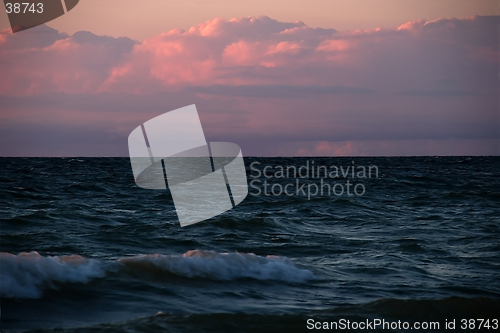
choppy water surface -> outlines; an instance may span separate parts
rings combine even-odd
[[[70,332],[103,331],[132,332],[155,331],[247,332],[306,331],[307,318],[330,321],[342,319],[361,320],[373,318],[415,321],[469,318],[500,318],[500,157],[416,157],[404,158],[246,158],[248,181],[263,191],[258,196],[250,195],[237,207],[210,220],[184,228],[179,225],[169,191],[144,190],[135,186],[128,158],[0,158],[0,213],[1,223],[0,286],[2,312],[1,331],[52,330],[57,328]],[[314,162],[315,166],[378,166],[378,177],[324,178],[330,184],[363,184],[364,195],[296,195],[264,195],[263,181],[276,185],[275,192],[288,184],[320,184],[320,178],[278,178],[279,166],[303,166]],[[250,169],[252,162],[260,172],[268,165],[266,174]]]

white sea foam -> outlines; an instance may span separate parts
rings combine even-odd
[[[271,256],[263,257],[252,254],[234,253],[216,253],[212,251],[206,251],[194,250],[186,252],[183,256],[175,255],[170,255],[152,254],[120,259],[120,262],[131,265],[143,264],[144,265],[153,265],[157,268],[177,275],[191,278],[194,277],[207,278],[217,280],[233,280],[241,278],[250,278],[260,280],[272,280],[301,283],[314,278],[314,274],[309,270],[297,268],[289,258]]]
[[[45,257],[33,251],[25,254],[25,252],[15,255],[8,253],[0,253],[0,296],[10,298],[14,297],[19,298],[37,298],[41,297],[44,287],[54,287],[54,282],[59,282],[86,283],[93,278],[105,276],[105,271],[99,261],[94,259],[86,259],[78,255],[55,257],[50,256]]]
[[[109,262],[92,259],[87,259],[78,255],[56,257],[48,256],[42,256],[36,252],[22,253],[15,255],[8,253],[0,253],[0,296],[10,298],[37,298],[41,297],[45,288],[56,288],[55,283],[86,283],[95,278],[104,277],[109,270],[122,269],[122,273],[133,271],[148,271],[155,270],[156,272],[173,274],[188,278],[202,278],[225,281],[246,278],[261,280],[271,280],[298,283],[302,283],[315,278],[314,274],[310,270],[297,268],[289,258],[270,256],[265,257],[252,254],[234,253],[216,253],[212,251],[193,250],[181,255],[173,255],[151,254],[124,258]]]

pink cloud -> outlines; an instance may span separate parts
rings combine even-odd
[[[53,32],[39,37],[50,40],[48,45],[34,45],[28,41],[24,47],[14,46],[17,38],[5,31],[0,33],[0,67],[4,77],[0,84],[0,94],[30,94],[52,91],[72,93],[85,93],[102,91],[140,93],[165,90],[175,91],[190,86],[221,84],[305,84],[360,87],[397,90],[410,89],[451,89],[462,90],[483,89],[476,83],[487,83],[488,88],[492,85],[483,78],[481,71],[493,70],[498,62],[499,47],[496,32],[499,17],[474,17],[463,20],[446,20],[409,22],[396,29],[379,29],[368,31],[338,32],[331,30],[309,28],[301,22],[285,23],[263,17],[226,20],[218,18],[195,26],[186,31],[176,29],[133,45],[132,41],[108,38],[105,43],[99,40],[107,37],[89,36],[83,41],[77,36],[66,36]],[[476,71],[477,78],[470,79],[470,71]],[[245,75],[251,67],[254,76]],[[448,86],[442,83],[448,79]]]
[[[454,89],[478,89],[476,84],[467,85],[462,74],[469,75],[465,70],[459,71],[455,68],[488,67],[487,63],[473,63],[478,60],[491,60],[498,52],[497,42],[492,32],[499,18],[474,17],[466,20],[447,20],[410,22],[396,29],[378,29],[370,31],[338,32],[310,28],[299,22],[286,25],[268,18],[235,19],[228,21],[217,19],[193,27],[186,32],[178,30],[155,37],[137,45],[126,61],[118,65],[111,71],[111,75],[101,87],[101,91],[122,91],[135,84],[134,92],[140,91],[140,87],[146,87],[142,93],[150,93],[151,80],[162,83],[156,89],[173,90],[192,85],[233,84],[291,84],[342,85],[394,89],[437,88],[437,80],[448,79],[463,85]],[[251,67],[255,75],[247,78],[237,75],[249,69],[243,68],[239,71],[236,67]],[[230,69],[236,72],[229,78],[224,72]]]
[[[500,152],[499,149],[500,140],[489,139],[475,140],[446,139],[444,140],[422,140],[408,140],[390,141],[386,140],[378,141],[352,141],[332,142],[300,143],[295,145],[295,152],[289,152],[284,155],[303,156],[389,156],[435,156],[444,155],[453,156],[476,155],[485,156],[492,155],[496,155]]]
[[[96,36],[86,32],[80,32],[70,36],[60,34],[49,28],[43,26],[13,35],[9,30],[0,31],[0,35],[4,42],[0,44],[0,69],[2,76],[0,83],[0,94],[13,95],[27,95],[51,92],[78,93],[94,93],[107,78],[109,70],[117,63],[124,52],[131,51],[133,43],[130,39],[118,39]]]

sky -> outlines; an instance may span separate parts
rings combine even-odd
[[[499,67],[500,51],[498,1],[426,0],[312,1],[195,1],[81,0],[79,5],[65,15],[43,26],[12,34],[4,17],[0,17],[0,141],[0,156],[128,156],[127,136],[135,127],[153,117],[185,105],[196,104],[207,140],[234,142],[241,146],[244,156],[403,156],[426,155],[500,155]]]
[[[496,0],[307,0],[246,0],[240,1],[226,0],[80,0],[77,10],[47,24],[51,27],[69,34],[81,31],[90,31],[95,34],[116,37],[127,37],[139,41],[176,28],[187,29],[198,24],[219,17],[227,19],[254,16],[268,16],[279,21],[288,22],[302,21],[310,27],[333,28],[340,31],[345,30],[373,29],[381,27],[394,28],[408,22],[423,19],[432,21],[441,18],[464,18],[474,15],[500,15],[500,3]],[[0,29],[8,28],[8,19],[4,12],[0,10]]]

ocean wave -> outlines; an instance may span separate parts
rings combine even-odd
[[[309,270],[296,267],[292,261],[285,257],[268,256],[264,257],[249,253],[218,253],[211,251],[192,250],[180,255],[150,254],[123,258],[113,261],[106,261],[94,259],[88,259],[78,255],[56,257],[52,256],[42,256],[36,252],[22,253],[15,255],[8,253],[0,253],[0,265],[1,269],[0,282],[0,296],[10,298],[42,298],[44,288],[58,289],[56,283],[87,283],[94,278],[101,278],[111,271],[117,271],[123,274],[139,272],[169,274],[187,278],[201,278],[219,281],[227,281],[241,279],[270,280],[294,283],[302,283],[316,278],[314,274]]]
[[[102,263],[94,259],[87,259],[78,255],[64,256],[59,257],[53,256],[45,257],[34,251],[27,253],[25,252],[15,255],[8,253],[0,253],[0,265],[1,269],[0,280],[0,296],[10,298],[38,298],[42,296],[42,292],[45,287],[50,287],[55,288],[54,282],[71,283],[86,283],[95,278],[105,276],[105,271]]]
[[[264,257],[253,254],[235,253],[216,253],[212,251],[207,251],[193,250],[185,253],[181,256],[175,255],[164,255],[158,254],[146,255],[120,259],[119,261],[125,265],[145,269],[151,268],[190,278],[206,278],[224,281],[233,280],[241,278],[250,278],[258,280],[275,280],[296,283],[306,282],[307,280],[314,279],[314,275],[310,270],[297,268],[292,261],[285,257],[268,256]]]

